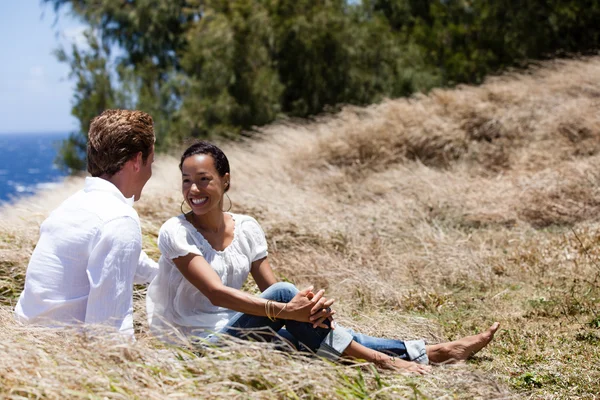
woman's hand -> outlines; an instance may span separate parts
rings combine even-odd
[[[331,329],[335,329],[333,321],[334,320],[333,316],[336,312],[331,309],[331,305],[334,303],[335,299],[328,299],[323,295],[316,303],[311,310],[311,315],[310,320],[313,324],[313,327],[322,326],[325,320],[329,320]],[[311,292],[306,296],[314,301],[315,295]]]
[[[324,297],[324,290],[320,290],[315,294],[312,293],[312,286],[298,292],[285,308],[286,318],[302,322],[308,322],[313,324],[313,327],[331,328],[323,322],[332,316],[335,312],[328,309],[334,302],[333,298],[329,300]]]

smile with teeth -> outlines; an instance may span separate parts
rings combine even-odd
[[[190,201],[193,205],[197,205],[196,206],[205,204],[208,200],[208,197],[203,197],[201,198],[191,198]]]

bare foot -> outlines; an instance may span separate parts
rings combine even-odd
[[[409,362],[368,348],[354,341],[353,340],[343,352],[344,356],[351,359],[360,360],[364,360],[375,363],[380,367],[388,369],[400,370],[402,373],[426,375],[431,371],[431,367],[427,365],[423,365],[413,362]]]
[[[490,343],[499,327],[499,323],[495,322],[487,331],[472,336],[468,336],[455,341],[431,346],[427,346],[427,352],[430,362],[435,363],[454,363],[463,362],[486,346]]]
[[[430,373],[432,368],[428,365],[424,365],[413,362],[406,361],[395,357],[390,359],[386,366],[388,368],[397,370],[403,373],[414,374],[425,375]]]

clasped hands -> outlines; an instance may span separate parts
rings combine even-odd
[[[321,288],[317,293],[313,293],[313,285],[303,290],[299,291],[287,305],[287,311],[293,315],[293,319],[298,321],[311,323],[315,329],[317,327],[328,329],[334,329],[333,316],[336,312],[331,309],[331,305],[334,303],[335,299],[327,299],[324,295],[325,291]],[[324,322],[327,320],[331,321],[329,325]]]

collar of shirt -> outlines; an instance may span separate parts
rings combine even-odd
[[[101,191],[110,193],[129,206],[133,206],[134,202],[134,195],[130,198],[126,198],[122,193],[115,185],[108,181],[104,179],[96,177],[86,177],[84,191],[86,192],[97,191]]]

